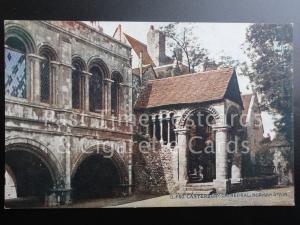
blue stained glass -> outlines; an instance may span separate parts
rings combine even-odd
[[[8,95],[16,97],[26,98],[26,82],[27,84],[26,75],[26,65],[25,54],[6,48],[5,49],[5,94]]]

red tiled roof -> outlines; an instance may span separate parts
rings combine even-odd
[[[221,100],[223,99],[234,71],[231,67],[226,69],[209,71],[184,75],[148,81],[146,87],[142,92],[135,106],[136,109],[157,107],[162,106],[178,104],[191,103],[209,102],[210,101]]]
[[[243,116],[242,119],[244,124],[246,121],[246,120],[248,113],[249,108],[252,95],[253,94],[246,94],[248,95],[243,95],[241,96],[242,98],[244,108],[242,112]]]
[[[155,65],[150,56],[147,50],[147,46],[141,42],[132,37],[125,33],[124,34],[133,49],[137,55],[139,57],[140,57],[140,53],[141,51],[143,56],[142,61],[143,65],[147,65],[150,64],[155,66]]]

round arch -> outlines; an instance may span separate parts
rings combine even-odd
[[[233,105],[229,105],[227,108],[227,109],[225,113],[226,117],[225,115],[226,120],[225,122],[228,126],[233,127],[234,127],[238,128],[240,125],[239,123],[241,111],[240,110],[237,106]]]
[[[61,165],[57,159],[51,151],[44,145],[39,142],[36,141],[28,138],[13,138],[9,139],[5,139],[5,152],[6,154],[12,151],[24,151],[28,152],[32,154],[42,161],[48,169],[50,173],[53,183],[55,184],[62,179],[63,175],[63,170]]]
[[[117,152],[108,146],[94,146],[90,148],[86,152],[81,154],[76,161],[71,173],[71,177],[72,197],[75,201],[79,199],[91,199],[105,197],[111,197],[118,196],[127,192],[128,176],[127,170],[123,161]]]
[[[119,71],[115,70],[113,72],[112,70],[111,77],[112,80],[116,80],[119,82],[117,83],[122,83],[124,80],[122,75]]]
[[[30,34],[29,32],[28,32],[23,28],[16,24],[6,24],[5,27],[5,42],[10,38],[14,37],[15,38],[16,38],[22,42],[26,48],[26,52],[29,53],[36,53],[36,45],[34,40]]]
[[[72,66],[78,65],[78,67],[79,67],[81,71],[86,71],[87,69],[87,65],[85,61],[78,55],[73,55],[72,58]]]
[[[44,42],[40,44],[39,43],[38,50],[38,54],[41,55],[46,55],[48,56],[50,60],[54,61],[58,61],[59,59],[57,52],[56,52],[54,47],[49,43],[48,42]]]
[[[123,160],[117,151],[113,150],[112,150],[110,146],[105,146],[104,149],[98,145],[95,145],[91,147],[84,153],[80,154],[76,161],[75,161],[74,165],[72,169],[71,175],[71,179],[73,178],[82,162],[92,155],[96,155],[99,154],[104,155],[108,152],[114,151],[113,152],[113,156],[112,154],[111,159],[113,163],[116,167],[118,171],[121,181],[119,182],[126,183],[128,180],[128,171]]]
[[[100,57],[96,56],[95,56],[89,59],[87,64],[88,66],[88,68],[89,72],[91,68],[94,67],[98,67],[102,73],[105,79],[106,78],[111,79],[110,74],[109,69],[107,65]]]
[[[207,113],[213,117],[216,123],[220,120],[220,116],[214,108],[210,107],[198,107],[194,108],[191,108],[186,110],[182,115],[179,120],[177,125],[179,129],[180,128],[184,128],[189,117],[193,114],[197,112],[203,112]]]

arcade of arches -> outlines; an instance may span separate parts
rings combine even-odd
[[[24,207],[33,205],[42,206],[49,200],[45,199],[52,194],[55,190],[60,189],[61,182],[49,164],[50,159],[35,152],[26,146],[21,145],[17,148],[6,152],[5,157],[6,165],[5,182],[6,206],[9,207]],[[120,165],[112,158],[105,157],[103,154],[93,154],[87,153],[88,155],[81,161],[76,169],[73,173],[71,181],[72,193],[71,193],[73,201],[91,199],[96,198],[120,196],[127,192],[124,183],[124,171],[120,172]],[[67,199],[60,199],[62,204]],[[60,198],[65,198],[66,196],[61,195]],[[20,201],[23,199],[29,199],[26,201]]]
[[[216,188],[218,192],[229,192],[228,184],[230,179],[232,184],[241,182],[241,164],[239,152],[234,153],[226,152],[227,146],[227,141],[233,141],[240,135],[238,126],[239,114],[238,110],[228,110],[225,120],[227,124],[221,125],[216,120],[216,115],[213,115],[210,111],[200,107],[199,109],[191,109],[183,110],[189,112],[185,117],[184,114],[170,111],[162,111],[158,113],[149,113],[149,119],[144,121],[144,126],[140,126],[140,132],[153,141],[160,143],[161,147],[172,148],[178,151],[177,161],[178,165],[171,165],[175,168],[176,174],[172,177],[178,177],[179,188],[185,188],[185,186],[193,183],[198,184],[204,183],[210,184],[212,188]],[[236,115],[234,121],[231,120],[232,115]],[[233,148],[234,146],[229,145],[228,148]]]

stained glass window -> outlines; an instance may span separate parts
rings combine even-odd
[[[26,72],[26,57],[25,52],[22,52],[8,48],[5,48],[5,94],[11,96],[23,98],[26,98],[27,85]]]

